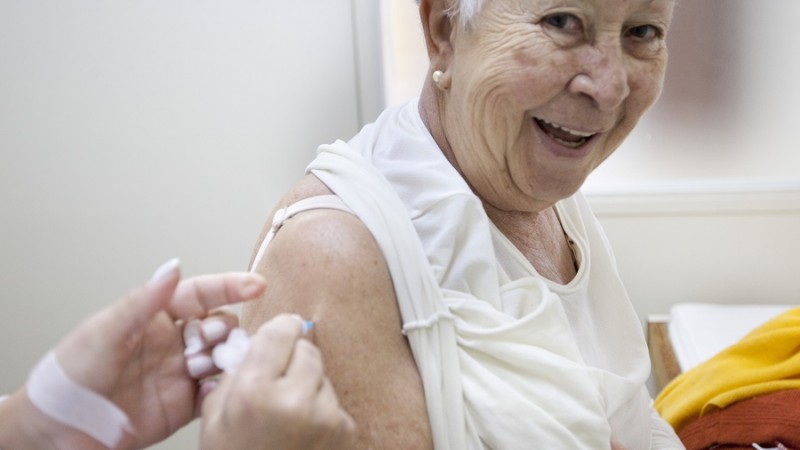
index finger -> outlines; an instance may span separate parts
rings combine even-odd
[[[257,298],[264,292],[266,285],[265,279],[256,273],[240,272],[204,275],[194,277],[183,280],[178,285],[167,309],[170,315],[176,319],[188,319],[194,317],[204,316],[213,309],[223,306]]]

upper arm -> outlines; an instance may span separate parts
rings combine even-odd
[[[401,333],[402,325],[390,276],[380,249],[365,226],[353,215],[335,210],[313,210],[299,214],[286,222],[276,235],[256,269],[267,278],[267,292],[262,299],[244,307],[243,325],[251,331],[276,314],[286,312],[296,313],[315,322],[313,338],[323,355],[327,375],[331,380],[344,407],[354,418],[359,428],[359,448],[427,448],[431,446],[430,434],[421,382],[405,337]]]

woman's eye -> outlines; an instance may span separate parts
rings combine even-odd
[[[633,27],[628,30],[628,35],[636,39],[643,41],[649,41],[661,38],[663,33],[657,27],[650,25],[642,25]]]
[[[549,26],[555,28],[571,32],[581,32],[583,27],[581,21],[574,15],[566,13],[556,13],[544,17],[543,22]]]
[[[632,53],[641,57],[652,57],[658,55],[665,47],[665,32],[662,28],[652,25],[638,25],[627,29],[625,33],[627,47]]]

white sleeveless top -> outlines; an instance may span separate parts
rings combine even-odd
[[[419,117],[416,101],[385,111],[375,123],[367,126],[350,141],[323,146],[307,169],[327,185],[346,206],[333,207],[352,211],[370,230],[384,254],[393,281],[402,320],[422,381],[436,449],[609,449],[612,437],[627,449],[683,449],[670,427],[653,412],[645,385],[650,365],[641,325],[627,297],[606,238],[583,197],[578,194],[555,205],[566,234],[573,240],[580,267],[576,276],[568,285],[559,285],[540,276],[530,263],[488,219],[481,203],[442,154]],[[283,220],[302,210],[334,204],[338,201],[327,196],[276,213],[275,231]],[[272,235],[262,243],[261,254]]]

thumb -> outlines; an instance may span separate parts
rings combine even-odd
[[[174,258],[161,265],[146,284],[134,290],[121,300],[106,310],[107,315],[103,325],[115,324],[117,331],[112,333],[113,337],[125,339],[132,334],[140,333],[158,312],[165,310],[173,295],[180,280],[179,260]]]
[[[102,344],[103,353],[116,353],[123,344],[134,336],[138,336],[157,313],[165,309],[175,290],[180,278],[179,262],[176,258],[161,265],[147,283],[135,289],[120,300],[91,317],[73,331],[57,348],[57,354],[62,353],[71,356],[82,353],[85,349],[96,348]]]
[[[177,258],[162,265],[147,283],[131,292],[120,300],[86,320],[58,344],[55,351],[59,361],[68,374],[80,379],[79,374],[83,374],[88,368],[95,367],[99,360],[114,364],[127,359],[131,348],[128,343],[139,338],[152,318],[160,311],[165,309],[180,279],[180,275]]]
[[[199,387],[196,394],[195,409],[193,414],[193,418],[197,418],[203,416],[204,411],[208,409],[212,411],[218,411],[219,407],[215,406],[221,401],[220,397],[224,398],[228,397],[219,392],[224,388],[220,387],[221,382],[220,377],[226,377],[224,373],[217,377],[210,377],[203,380],[199,381]],[[210,406],[205,406],[207,404]]]

